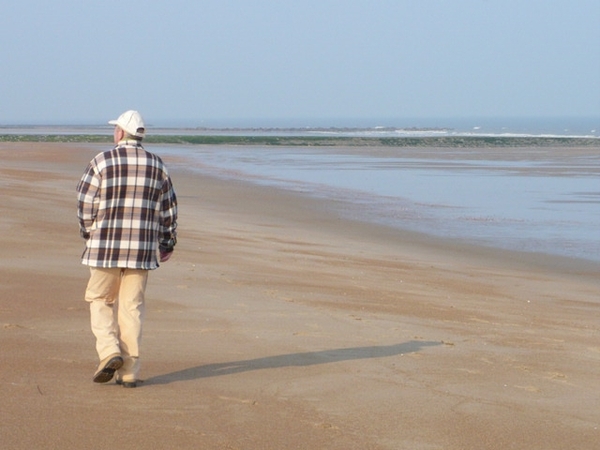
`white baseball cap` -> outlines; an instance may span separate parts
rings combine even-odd
[[[118,119],[109,121],[108,123],[114,125],[118,126],[122,129],[128,134],[132,136],[143,138],[145,134],[145,125],[142,116],[136,111],[132,110],[128,110],[119,116]]]

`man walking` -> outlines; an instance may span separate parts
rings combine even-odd
[[[166,262],[171,256],[176,243],[177,209],[176,195],[166,168],[159,157],[145,150],[141,143],[146,131],[142,116],[136,111],[129,110],[109,123],[114,125],[114,149],[99,154],[90,162],[77,187],[80,232],[86,243],[81,263],[90,267],[90,277],[84,298],[90,305],[91,328],[96,340],[96,350],[101,361],[92,381],[106,384],[117,372],[117,382],[125,387],[136,387],[140,368],[139,355],[145,306],[144,299],[148,273],[159,266],[158,262]]]

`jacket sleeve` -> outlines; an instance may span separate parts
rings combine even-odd
[[[163,184],[160,204],[159,223],[159,247],[161,251],[166,252],[172,251],[177,241],[177,234],[176,230],[177,226],[177,201],[176,194],[170,178],[167,174]]]
[[[77,212],[81,236],[85,239],[88,239],[97,215],[99,203],[99,192],[101,181],[101,177],[97,172],[95,164],[92,161],[88,166],[77,186],[78,200]]]

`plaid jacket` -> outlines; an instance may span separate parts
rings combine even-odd
[[[81,234],[86,240],[86,247],[82,256],[82,264],[94,267],[113,268],[154,269],[158,267],[157,254],[158,246],[172,247],[176,240],[177,202],[176,195],[166,168],[159,157],[147,151],[136,140],[120,141],[112,150],[98,154],[89,164],[77,186],[78,200],[78,216]]]

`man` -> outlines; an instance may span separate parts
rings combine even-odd
[[[171,257],[176,241],[177,213],[177,199],[168,172],[161,159],[143,148],[141,142],[145,134],[145,126],[141,115],[132,109],[109,123],[114,125],[114,149],[99,154],[90,162],[77,187],[78,197],[78,215],[81,236],[87,241],[82,257],[82,264],[89,266],[91,273],[84,298],[90,305],[91,328],[96,340],[96,350],[101,361],[92,381],[106,384],[117,372],[117,383],[127,387],[136,387],[140,368],[139,355],[145,306],[144,299],[148,272],[159,267],[157,251],[161,262],[165,262]]]

